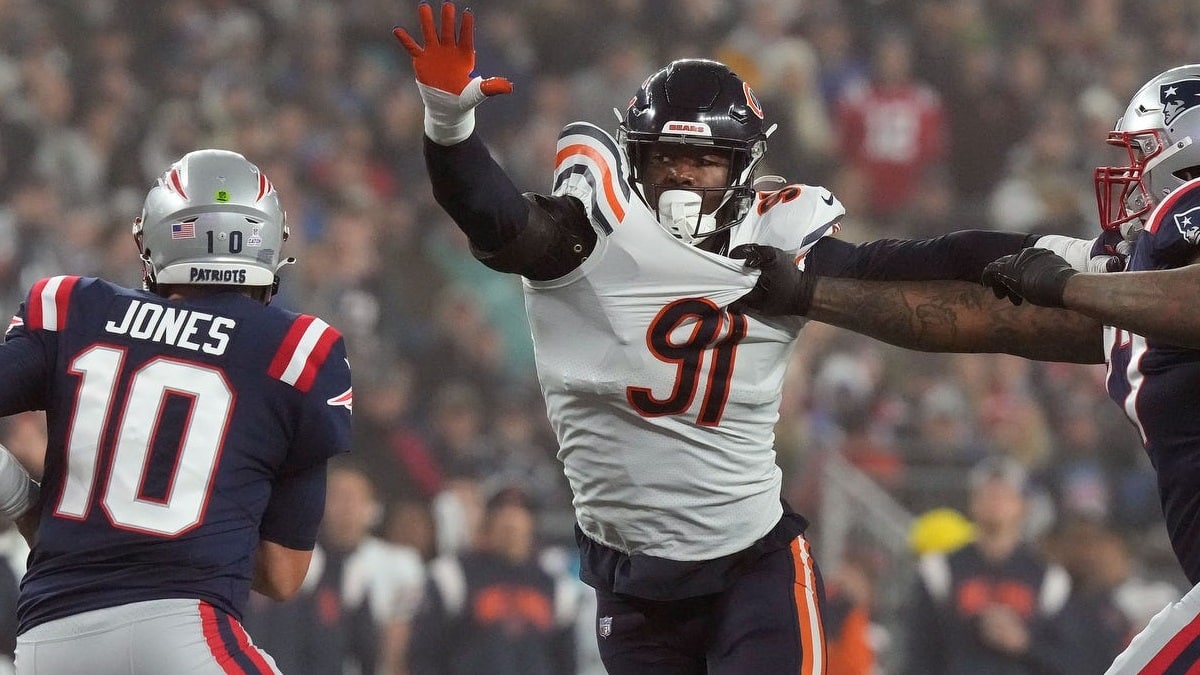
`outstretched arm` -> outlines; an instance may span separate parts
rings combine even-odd
[[[1025,305],[1017,306],[996,298],[988,288],[969,282],[878,282],[821,277],[816,281],[809,318],[858,332],[891,344],[915,350],[937,352],[1001,352],[1038,360],[1089,363],[1103,363],[1101,323],[1078,312]]]
[[[975,283],[958,281],[870,281],[861,279],[824,277],[797,268],[788,253],[770,246],[747,244],[736,247],[729,255],[745,261],[747,267],[761,271],[755,288],[730,306],[731,310],[771,315],[798,315],[852,330],[889,343],[914,350],[945,352],[1003,352],[1034,359],[1090,363],[1103,362],[1101,323],[1075,312],[1058,309],[1013,305],[996,297],[992,290]]]
[[[1183,267],[1172,269],[1104,274],[1078,273],[1062,258],[1042,249],[1029,249],[1016,255],[1005,256],[987,265],[982,282],[992,287],[997,295],[1008,297],[1015,303],[1027,302],[1045,307],[1065,307],[1085,315],[1102,324],[1118,327],[1151,340],[1182,347],[1200,349],[1200,315],[1195,308],[1200,286],[1200,263],[1194,262]]]
[[[1066,282],[1063,299],[1066,306],[1108,325],[1115,326],[1152,340],[1178,346],[1200,349],[1200,314],[1197,310],[1197,300],[1200,295],[1200,263],[1175,269],[1114,274],[1077,274]]]

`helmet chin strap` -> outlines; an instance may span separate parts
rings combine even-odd
[[[694,234],[697,230],[710,232],[716,228],[715,215],[701,213],[702,197],[693,191],[675,189],[662,192],[659,197],[657,208],[658,219],[661,225],[674,236],[687,244],[694,245],[704,240],[708,235],[698,237]]]

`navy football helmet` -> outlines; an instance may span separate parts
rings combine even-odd
[[[1128,238],[1141,229],[1144,219],[1160,200],[1191,178],[1200,177],[1200,65],[1194,64],[1170,69],[1154,77],[1140,88],[1107,138],[1108,144],[1126,149],[1129,165],[1117,167],[1100,167],[1095,170],[1095,185],[1101,225],[1106,230],[1119,230]]]
[[[766,150],[766,140],[773,128],[765,128],[762,108],[748,84],[720,62],[702,59],[683,59],[674,61],[648,77],[630,102],[619,126],[618,137],[629,159],[632,185],[646,203],[656,212],[659,222],[675,237],[692,244],[737,225],[745,218],[754,198],[754,172]],[[671,143],[718,149],[729,154],[730,164],[728,185],[719,187],[680,189],[672,186],[644,184],[645,164],[654,147],[659,143]],[[722,192],[721,204],[709,214],[700,212],[704,192]]]

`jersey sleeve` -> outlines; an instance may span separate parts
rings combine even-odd
[[[730,245],[730,249],[742,243],[756,243],[774,246],[801,258],[820,240],[837,234],[846,211],[844,207],[827,189],[817,186],[794,184],[772,191],[761,191],[757,193],[743,227],[737,228]]]
[[[324,512],[327,469],[323,462],[302,469],[282,474],[275,482],[259,528],[260,538],[294,550],[312,550],[315,546],[318,529]]]
[[[582,203],[594,228],[601,234],[610,234],[625,217],[632,194],[627,166],[615,140],[603,130],[589,123],[577,122],[565,126],[557,143],[552,191],[553,195],[575,197]]]
[[[1018,252],[1036,240],[1036,235],[982,230],[962,230],[931,238],[914,240],[882,239],[855,245],[835,239],[822,240],[812,251],[807,262],[809,270],[825,276],[891,281],[956,280],[978,282],[986,265],[1000,256]]]
[[[291,325],[269,366],[269,374],[296,389],[300,397],[292,444],[283,466],[285,472],[303,469],[349,451],[350,441],[350,422],[353,400],[350,369],[343,337],[336,329],[317,317],[300,315]]]
[[[42,279],[34,284],[10,321],[0,351],[0,382],[5,383],[0,389],[0,415],[9,415],[27,411],[45,409],[48,398],[59,333],[67,328],[71,303],[81,277],[71,276],[56,276]]]

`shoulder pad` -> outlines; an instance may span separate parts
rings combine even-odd
[[[793,253],[803,253],[822,237],[836,233],[841,219],[845,214],[845,207],[824,187],[793,184],[771,192],[758,192],[744,226],[739,228],[732,246],[740,243],[753,242],[771,245]]]

